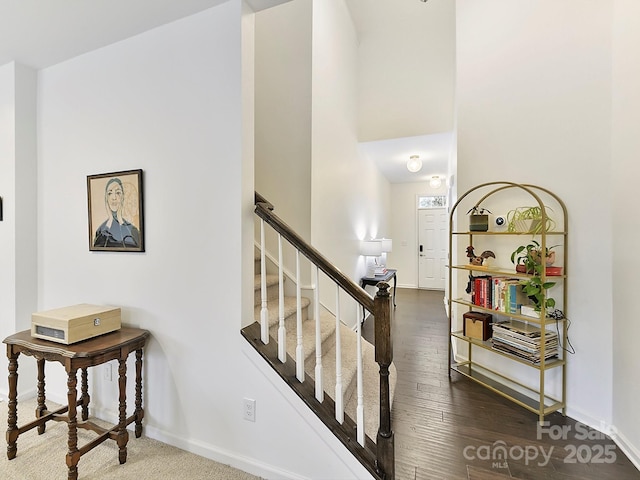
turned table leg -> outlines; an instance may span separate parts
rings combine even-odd
[[[142,431],[142,420],[144,416],[144,411],[142,407],[142,363],[143,353],[142,349],[136,350],[136,375],[135,398],[135,434],[136,438],[140,438]]]
[[[82,408],[82,420],[87,422],[89,415],[88,410],[88,406],[90,401],[90,397],[88,393],[88,375],[87,368],[85,367],[81,369],[81,395],[80,400]]]
[[[9,374],[8,377],[9,390],[8,401],[8,428],[6,433],[7,445],[7,456],[9,460],[15,459],[17,451],[17,439],[19,434],[17,424],[17,391],[18,369],[18,359],[19,353],[12,353],[11,346],[7,346],[7,354],[9,362],[8,367]]]
[[[119,381],[118,379],[119,387],[119,417],[118,432],[116,438],[119,449],[119,463],[122,464],[126,463],[127,453],[128,432],[126,428],[126,372],[127,368],[126,363],[126,358],[119,360]]]
[[[80,457],[80,453],[77,447],[77,373],[76,369],[71,368],[68,372],[68,432],[68,452],[66,457],[66,461],[68,468],[68,480],[77,480],[78,474],[77,466]]]
[[[45,403],[46,399],[45,386],[45,362],[44,358],[37,359],[37,399],[36,418],[40,418],[45,414],[47,407]],[[37,431],[39,435],[44,434],[46,427],[46,423],[41,423],[43,424],[39,425]]]

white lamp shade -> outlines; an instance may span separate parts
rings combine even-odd
[[[380,256],[382,253],[382,241],[373,239],[372,240],[362,241],[361,244],[361,254],[365,256]]]
[[[392,239],[388,239],[384,238],[381,240],[382,244],[382,251],[387,253],[392,252]]]
[[[430,186],[433,188],[438,188],[441,186],[442,182],[439,176],[432,176],[429,182]]]

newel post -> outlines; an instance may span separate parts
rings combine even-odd
[[[377,456],[376,465],[380,473],[384,475],[385,480],[393,480],[395,476],[394,435],[391,426],[391,410],[390,401],[389,368],[393,359],[393,350],[391,330],[391,298],[389,292],[389,283],[381,282],[377,284],[378,290],[374,302],[375,360],[379,365],[380,385],[380,423],[376,441],[377,447]]]

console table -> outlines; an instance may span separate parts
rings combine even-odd
[[[48,420],[68,422],[68,452],[66,456],[66,463],[68,467],[68,479],[75,480],[78,476],[77,466],[81,456],[108,439],[115,440],[119,448],[119,463],[126,463],[128,435],[127,426],[135,421],[135,435],[138,439],[142,433],[142,421],[144,414],[142,403],[142,366],[143,348],[150,334],[148,331],[135,328],[123,327],[120,330],[71,345],[65,345],[32,337],[29,329],[7,337],[3,342],[7,345],[9,394],[8,405],[7,455],[10,460],[16,458],[17,448],[17,440],[20,435],[36,427],[39,435],[44,433]],[[107,430],[87,420],[89,401],[87,368],[99,365],[112,360],[117,360],[119,364],[118,372],[119,398],[119,423]],[[33,357],[37,360],[37,397],[36,420],[19,427],[17,423],[17,398],[18,358],[21,353]],[[54,411],[48,411],[45,402],[45,361],[57,361],[63,365],[67,373],[67,393],[68,405]],[[126,361],[129,354],[134,351],[136,356],[135,369],[135,409],[133,415],[127,418],[126,413]],[[99,436],[87,444],[78,448],[77,441],[77,428],[89,429]],[[81,396],[77,398],[77,369],[81,369]],[[77,418],[77,407],[82,409],[80,423]]]
[[[368,285],[372,286],[376,286],[378,283],[383,281],[388,283],[393,278],[393,293],[392,297],[393,301],[393,306],[396,307],[396,299],[397,269],[387,269],[386,273],[369,277],[365,276],[361,278],[360,284],[363,289]],[[363,308],[363,315],[362,324],[365,320],[365,312]]]

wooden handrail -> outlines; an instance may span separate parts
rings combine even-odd
[[[273,212],[273,206],[262,196],[256,193],[256,198],[255,213],[280,234],[348,294],[370,312],[373,312],[374,304],[373,298],[361,287],[337,268],[316,249],[310,245],[290,227],[276,215]]]
[[[254,192],[254,204],[258,206],[259,203],[264,204],[267,209],[272,211],[274,210],[274,206],[269,202],[260,194],[258,192]]]

